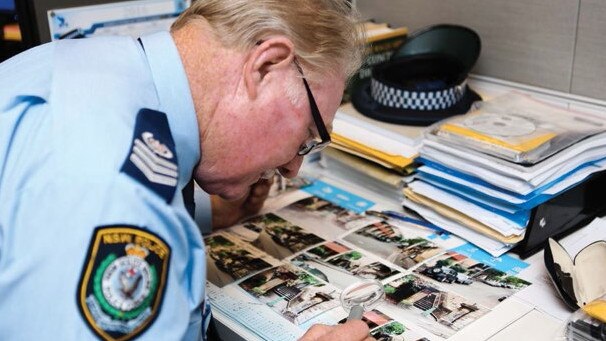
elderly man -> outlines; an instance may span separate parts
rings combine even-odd
[[[125,37],[107,37],[58,42],[36,47],[0,65],[0,242],[0,339],[121,340],[135,339],[169,340],[206,338],[210,310],[205,298],[205,261],[203,240],[184,203],[192,177],[212,198],[213,227],[226,226],[261,208],[269,186],[259,178],[275,170],[286,176],[296,176],[304,155],[329,143],[328,130],[340,101],[346,78],[360,64],[360,40],[353,13],[342,0],[303,0],[295,2],[279,0],[198,0],[175,22],[172,31],[145,36],[137,40]],[[314,326],[302,337],[306,340],[361,340],[368,337],[368,327],[358,320],[341,326]]]

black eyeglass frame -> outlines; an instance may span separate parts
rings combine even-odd
[[[316,102],[302,69],[297,60],[295,58],[294,63],[302,77],[303,82],[307,93],[311,113],[317,130],[318,130],[320,141],[313,139],[307,141],[302,145],[296,155],[303,156],[312,153],[319,152],[331,143],[331,138],[323,121]]]

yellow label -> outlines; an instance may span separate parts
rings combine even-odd
[[[547,133],[527,140],[518,144],[513,144],[494,137],[479,133],[477,131],[448,123],[441,126],[439,130],[463,136],[468,137],[473,139],[519,152],[527,152],[535,149],[556,136],[556,133]]]
[[[365,145],[350,139],[342,136],[333,132],[331,134],[331,138],[335,144],[344,146],[352,150],[364,155],[377,159],[381,161],[389,164],[401,169],[411,164],[414,160],[414,158],[407,158],[403,156],[399,155],[389,154]]]

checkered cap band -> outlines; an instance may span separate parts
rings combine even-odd
[[[373,78],[371,80],[371,96],[375,101],[384,106],[392,108],[403,109],[426,111],[440,110],[449,108],[458,103],[465,94],[466,88],[466,80],[455,86],[447,89],[435,91],[412,91],[399,89],[385,84]]]

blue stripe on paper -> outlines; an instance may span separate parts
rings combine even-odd
[[[451,250],[487,265],[491,266],[491,267],[504,272],[510,275],[516,275],[525,268],[529,266],[529,264],[506,254],[500,257],[493,257],[493,256],[472,244],[467,243]]]
[[[316,196],[357,213],[362,213],[371,208],[375,203],[366,199],[319,180],[316,180],[309,186],[302,188],[302,190]]]

